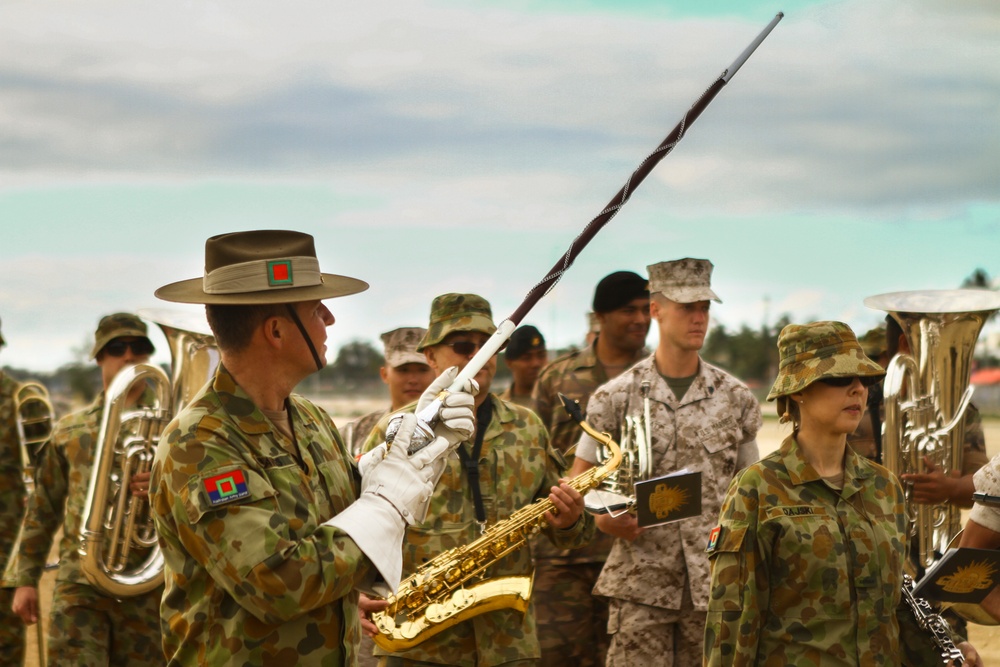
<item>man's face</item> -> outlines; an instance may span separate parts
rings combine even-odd
[[[311,300],[292,304],[295,309],[305,330],[309,336],[321,361],[325,367],[327,362],[326,358],[327,348],[327,327],[334,325],[335,318],[326,306],[319,300]],[[292,339],[296,342],[291,347],[297,357],[301,355],[311,372],[315,372],[315,362],[307,344],[296,326],[294,330],[300,334]]]
[[[523,386],[529,386],[533,387],[537,380],[541,370],[545,365],[547,361],[547,352],[545,348],[528,351],[516,359],[505,359],[505,361],[515,379],[515,382]]]
[[[115,337],[108,342],[97,355],[96,361],[101,370],[103,388],[107,390],[114,378],[123,368],[140,363],[147,363],[151,354],[150,346],[147,339],[134,336]]]
[[[654,300],[651,307],[652,316],[658,321],[660,343],[681,351],[697,351],[702,348],[708,331],[710,304],[708,300],[689,303],[678,303],[661,296]]]
[[[436,377],[452,366],[458,366],[459,370],[463,369],[490,336],[482,332],[455,332],[450,334],[440,343],[425,349],[425,354]],[[477,406],[481,401],[481,397],[485,397],[489,390],[496,371],[496,355],[493,355],[474,378],[479,386],[479,392],[477,396]],[[454,350],[455,345],[462,347],[469,343],[473,349],[468,353]]]
[[[383,366],[381,370],[382,378],[389,388],[391,403],[391,409],[396,410],[417,400],[436,377],[434,370],[428,365],[423,363],[406,363],[396,367]]]
[[[649,297],[638,297],[623,307],[615,310],[596,314],[600,324],[600,336],[607,343],[617,348],[638,352],[645,344],[651,321],[649,306]]]

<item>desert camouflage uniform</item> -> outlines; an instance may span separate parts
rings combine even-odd
[[[480,455],[480,486],[488,524],[494,524],[537,499],[548,497],[550,488],[557,485],[564,468],[562,458],[549,446],[544,427],[536,415],[527,409],[506,403],[492,394],[492,419],[486,427]],[[516,661],[537,660],[539,656],[533,608],[525,614],[509,609],[488,612],[453,626],[414,648],[396,655],[410,660],[467,667],[487,667]],[[480,536],[471,489],[459,458],[451,458],[435,489],[426,522],[407,529],[403,550],[403,576],[409,576],[422,563],[449,549],[471,543]],[[595,526],[591,517],[584,515],[573,527],[563,530],[544,529],[544,533],[562,549],[586,543],[592,535]],[[530,550],[521,549],[505,557],[487,570],[487,577],[532,575]],[[384,440],[386,419],[368,440],[367,448],[373,447]],[[471,451],[471,442],[462,445]],[[376,654],[386,653],[377,647]]]
[[[369,436],[380,420],[391,411],[387,409],[374,411],[361,417],[345,426],[342,430],[343,436],[347,444],[351,454],[356,458],[364,452],[364,446]]]
[[[588,404],[588,422],[597,430],[617,435],[627,414],[640,415],[644,409],[639,387],[649,381],[653,477],[684,469],[702,472],[702,515],[645,530],[633,543],[617,538],[593,592],[612,599],[608,627],[611,638],[607,664],[673,664],[674,645],[690,644],[697,653],[709,595],[709,563],[705,553],[706,537],[715,523],[727,487],[738,470],[758,459],[756,435],[763,421],[757,401],[743,383],[708,363],[700,360],[698,375],[679,402],[655,367],[653,355],[595,391]],[[679,655],[675,664],[691,664],[695,656]],[[583,450],[577,455],[594,463],[593,453]],[[646,616],[656,616],[654,625],[639,623]]]
[[[544,664],[586,667],[590,665],[604,665],[608,642],[607,630],[608,608],[607,601],[591,594],[614,540],[611,536],[596,530],[594,538],[588,546],[571,552],[558,550],[546,541],[535,539],[531,545],[536,567],[534,591],[538,633]],[[564,453],[579,440],[582,430],[565,409],[557,394],[562,393],[585,409],[592,392],[609,380],[603,366],[596,359],[596,342],[581,350],[560,356],[541,371],[533,395],[536,411],[548,429],[553,447]],[[641,350],[633,361],[640,361],[649,351]],[[574,456],[566,455],[570,463]]]
[[[26,491],[24,481],[16,420],[14,396],[19,383],[0,372],[0,573],[4,572],[15,545],[24,511]],[[20,618],[11,611],[14,588],[2,587],[0,591],[0,653],[12,664],[22,664],[25,644],[25,627]]]
[[[161,607],[164,649],[172,665],[354,665],[360,634],[356,588],[375,573],[369,560],[343,531],[321,525],[355,501],[360,489],[355,466],[326,412],[294,394],[287,402],[294,442],[275,428],[221,364],[211,382],[167,428],[158,448],[153,471],[153,510],[166,562],[166,588]],[[221,495],[213,500],[209,494],[214,486]]]
[[[85,520],[83,516],[105,397],[103,391],[89,407],[60,419],[55,426],[51,438],[41,449],[35,477],[35,490],[29,501],[23,527],[13,585],[37,587],[56,532],[62,527],[56,584],[52,605],[48,643],[49,665],[128,664],[163,664],[158,609],[162,586],[143,595],[118,600],[104,595],[92,587],[81,570],[79,548],[80,534]],[[144,554],[136,551],[130,564],[144,561]]]
[[[941,664],[926,636],[917,630],[912,615],[900,604],[903,567],[906,556],[904,498],[898,481],[890,472],[847,449],[843,491],[831,489],[805,460],[794,437],[788,437],[780,449],[743,471],[731,484],[720,515],[718,535],[709,550],[712,567],[708,620],[705,632],[704,665],[845,667],[908,664]]]

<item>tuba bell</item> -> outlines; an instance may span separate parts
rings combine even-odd
[[[110,596],[120,598],[145,594],[161,584],[164,562],[150,512],[148,500],[131,495],[130,484],[133,475],[150,471],[160,435],[167,424],[211,377],[219,358],[213,337],[207,333],[207,322],[180,313],[156,310],[139,313],[158,324],[166,337],[171,351],[173,381],[159,367],[149,364],[139,364],[122,369],[108,387],[83,516],[84,522],[80,538],[81,569],[92,586]],[[149,406],[127,407],[126,400],[140,387],[149,388],[154,398]]]
[[[28,381],[19,385],[14,395],[16,421],[23,474],[26,488],[30,494],[34,485],[34,470],[37,463],[40,448],[48,439],[52,432],[54,420],[54,410],[45,386],[37,382]]]
[[[890,360],[884,384],[885,414],[882,437],[884,465],[896,475],[925,472],[925,457],[946,475],[962,469],[965,416],[973,391],[970,385],[971,366],[977,339],[986,320],[1000,308],[1000,294],[984,290],[930,290],[890,293],[864,299],[865,306],[886,311],[900,324],[910,348],[910,354],[898,354]],[[925,568],[935,563],[961,528],[960,509],[950,504],[929,505],[912,503],[911,490],[904,485],[910,537],[916,537],[919,564]]]
[[[621,464],[603,480],[599,488],[589,492],[585,497],[585,507],[591,514],[608,514],[614,518],[634,509],[636,502],[634,485],[651,477],[653,462],[651,446],[650,417],[650,383],[644,380],[640,386],[640,395],[642,399],[642,412],[638,414],[627,414],[621,429],[620,445],[621,455]],[[603,445],[598,453],[599,460],[608,460],[613,453]]]

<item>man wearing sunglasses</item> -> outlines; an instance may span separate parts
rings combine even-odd
[[[148,593],[118,600],[92,587],[80,568],[79,543],[95,450],[105,404],[105,393],[116,375],[127,366],[147,362],[154,351],[145,323],[131,313],[117,313],[101,318],[91,353],[100,369],[103,391],[89,407],[60,419],[39,454],[34,492],[28,503],[14,574],[16,588],[13,609],[28,625],[39,621],[38,584],[56,532],[62,527],[58,569],[52,604],[48,643],[49,666],[92,664],[163,664],[158,609],[163,586]],[[148,496],[149,473],[135,474],[130,488],[136,497]],[[138,383],[125,401],[127,407],[148,402],[144,387]],[[144,560],[147,554],[141,549],[135,552],[136,563]]]
[[[549,513],[543,533],[560,549],[584,545],[593,533],[593,520],[583,513],[583,497],[559,478],[565,469],[561,457],[550,447],[544,426],[533,411],[503,400],[490,390],[497,363],[495,354],[474,377],[480,388],[476,398],[476,433],[458,446],[458,458],[452,457],[434,490],[427,521],[411,526],[406,533],[403,569],[407,577],[422,564],[446,550],[472,543],[488,528],[536,500],[549,498],[559,513]],[[525,615],[513,609],[500,609],[475,616],[443,631],[411,649],[390,656],[378,647],[382,667],[407,667],[429,663],[473,667],[536,665],[540,654],[532,608]],[[436,297],[432,302],[429,328],[418,346],[437,375],[453,365],[463,369],[496,330],[489,303],[479,295],[451,293]],[[532,575],[531,551],[523,547],[487,568],[484,578]],[[382,421],[367,443],[370,448],[383,439],[387,420]]]
[[[704,548],[734,473],[758,459],[756,435],[762,423],[759,405],[746,385],[727,373],[703,361],[699,354],[708,331],[710,301],[720,301],[709,284],[713,266],[708,260],[689,258],[649,265],[650,313],[660,332],[656,352],[598,389],[587,403],[588,422],[599,431],[619,434],[627,416],[645,421],[645,393],[648,397],[650,418],[646,428],[651,441],[652,479],[683,469],[702,472],[701,516],[647,529],[640,528],[633,513],[597,515],[598,528],[616,538],[593,592],[610,598],[608,667],[624,665],[687,665],[702,649],[707,608],[710,565]],[[579,441],[572,474],[580,474],[599,463],[597,441],[584,434]]]

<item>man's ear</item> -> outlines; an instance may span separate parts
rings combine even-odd
[[[388,384],[388,375],[386,366],[381,366],[379,371],[381,379],[383,383]]]
[[[424,354],[428,364],[434,372],[436,376],[440,374],[437,363],[436,358],[436,350],[434,346],[424,348]]]
[[[265,319],[260,328],[261,333],[265,342],[271,347],[276,348],[280,348],[284,342],[284,338],[287,334],[285,326],[286,319],[276,316],[272,316]]]

